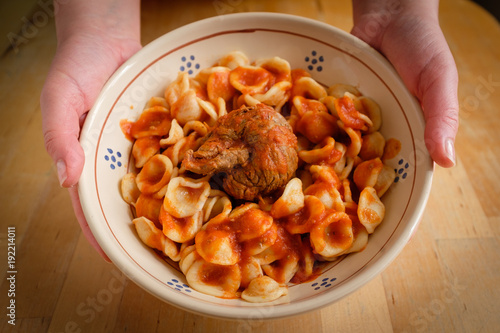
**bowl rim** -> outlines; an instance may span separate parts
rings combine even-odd
[[[416,100],[408,91],[397,73],[387,59],[366,43],[354,36],[336,27],[314,19],[289,14],[262,12],[246,12],[229,14],[210,17],[177,28],[157,38],[146,45],[117,69],[104,86],[95,103],[88,115],[87,119],[93,119],[99,110],[99,103],[106,99],[108,91],[125,73],[138,64],[140,58],[150,50],[162,44],[162,40],[169,36],[191,30],[195,30],[224,18],[235,21],[242,19],[266,20],[270,19],[310,26],[314,29],[323,30],[327,33],[331,33],[361,47],[377,61],[383,64],[384,68],[398,78],[404,90],[408,94],[416,109],[420,110],[420,106]],[[414,202],[416,209],[406,218],[410,221],[402,231],[400,237],[393,241],[391,247],[380,256],[376,255],[376,264],[362,267],[363,275],[358,272],[337,287],[343,289],[342,296],[332,300],[326,297],[326,293],[300,301],[301,309],[296,310],[296,305],[286,304],[278,306],[278,310],[262,317],[269,319],[275,319],[300,314],[318,309],[333,303],[357,290],[385,270],[388,265],[397,257],[416,230],[423,214],[429,196],[433,175],[433,162],[426,167],[423,184],[420,191],[422,195],[417,198],[413,197],[409,202]],[[113,263],[128,277],[142,288],[163,301],[190,312],[218,318],[247,318],[249,308],[243,307],[234,307],[235,311],[230,311],[224,306],[225,312],[217,306],[209,307],[203,302],[190,302],[190,299],[176,293],[177,297],[167,299],[158,295],[155,287],[144,285],[142,274],[134,273],[130,268],[129,258],[124,258],[122,251],[116,249],[114,244],[108,242],[106,237],[100,231],[99,227],[94,220],[92,210],[96,210],[87,199],[93,188],[88,181],[80,181],[78,187],[82,208],[90,228],[100,246]],[[81,140],[85,139],[85,134],[89,130],[91,121],[86,121],[83,126]],[[264,308],[272,305],[262,304]],[[85,180],[83,172],[81,180]],[[88,168],[86,161],[84,169]],[[419,115],[423,120],[423,114]]]

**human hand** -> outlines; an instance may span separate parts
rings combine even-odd
[[[74,211],[85,237],[105,259],[109,260],[91,233],[81,207],[76,186],[84,165],[84,153],[79,142],[80,131],[87,113],[94,103],[102,87],[115,70],[127,59],[141,48],[139,32],[139,5],[129,7],[124,3],[114,4],[126,8],[109,13],[113,10],[112,1],[86,1],[84,2],[73,2],[55,7],[58,47],[41,94],[40,100],[43,120],[43,130],[46,149],[56,165],[60,185],[69,189]]]
[[[459,122],[458,116],[459,110],[457,93],[458,75],[454,60],[439,25],[438,16],[438,0],[424,0],[420,1],[402,0],[353,0],[354,20],[354,26],[351,33],[366,42],[386,56],[395,68],[412,94],[417,97],[422,107],[426,121],[425,136],[425,144],[433,160],[442,167],[451,167],[455,165],[455,153],[454,144]]]

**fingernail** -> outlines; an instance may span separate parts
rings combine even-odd
[[[58,160],[56,163],[56,167],[58,175],[59,182],[60,186],[63,186],[63,184],[66,180],[67,178],[66,165],[63,160]]]
[[[455,165],[456,164],[455,151],[454,146],[454,142],[451,138],[447,138],[445,142],[445,147],[448,159]]]

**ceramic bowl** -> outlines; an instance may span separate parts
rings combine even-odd
[[[290,15],[266,13],[241,13],[214,17],[190,24],[168,33],[149,44],[125,63],[107,82],[86,120],[81,135],[81,144],[85,152],[85,166],[79,184],[81,203],[90,227],[100,245],[116,266],[134,282],[163,301],[192,312],[217,317],[245,319],[276,318],[301,314],[333,303],[364,285],[380,273],[393,261],[410,239],[423,213],[431,185],[433,165],[424,144],[424,122],[419,105],[404,86],[402,81],[388,61],[368,45],[347,33],[318,21]],[[383,222],[370,237],[367,247],[362,252],[351,254],[325,268],[320,276],[310,282],[289,286],[289,294],[273,302],[264,304],[252,304],[239,299],[223,299],[199,293],[188,286],[183,274],[156,255],[140,241],[131,222],[133,212],[120,196],[119,182],[129,169],[132,143],[126,139],[119,126],[121,119],[136,119],[151,96],[163,96],[164,89],[182,70],[194,76],[200,69],[211,66],[219,57],[235,50],[243,51],[252,60],[279,56],[289,61],[292,68],[302,68],[308,70],[316,80],[323,84],[346,83],[358,87],[361,92],[377,101],[382,110],[383,123],[381,131],[385,138],[396,138],[401,141],[402,146],[398,156],[388,162],[397,174],[395,182],[383,198],[386,209],[386,216]]]

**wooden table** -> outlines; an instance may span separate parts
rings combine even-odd
[[[40,3],[36,3],[30,12],[38,15],[37,25],[24,43],[7,51],[0,60],[0,157],[0,197],[1,227],[0,266],[2,279],[0,290],[0,331],[43,332],[308,332],[500,332],[500,167],[500,111],[500,25],[487,13],[469,1],[443,0],[441,4],[441,24],[457,62],[460,77],[459,98],[461,106],[461,125],[456,144],[458,164],[452,169],[436,168],[432,193],[420,227],[411,241],[395,261],[381,274],[361,289],[333,305],[298,317],[267,321],[232,321],[209,318],[183,311],[161,302],[124,277],[114,265],[104,262],[83,237],[72,211],[67,191],[59,187],[52,162],[45,152],[42,135],[39,96],[56,44],[53,19],[48,11],[44,22]],[[349,31],[352,25],[350,1],[253,0],[189,1],[159,1],[143,1],[142,39],[144,44],[173,29],[196,20],[225,13],[248,11],[274,11],[300,15],[320,20]],[[16,252],[15,297],[9,297],[7,245],[10,236],[15,238]],[[9,299],[16,300],[16,327],[7,324]],[[8,226],[15,227],[15,233],[9,234]]]

